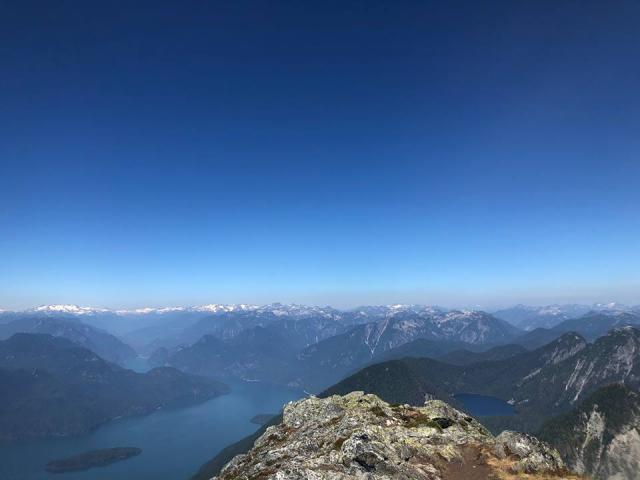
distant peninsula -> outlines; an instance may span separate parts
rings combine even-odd
[[[133,447],[117,447],[90,451],[63,459],[53,460],[46,465],[45,470],[51,473],[63,473],[67,472],[85,470],[96,467],[101,467],[139,455],[143,451],[139,448]]]

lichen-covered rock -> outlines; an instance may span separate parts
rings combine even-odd
[[[235,457],[220,473],[218,480],[304,480],[336,480],[347,479],[378,480],[387,479],[410,480],[469,480],[532,478],[556,479],[577,477],[567,474],[557,452],[534,438],[509,432],[494,439],[484,427],[471,417],[438,400],[429,401],[419,408],[406,405],[390,405],[374,395],[353,392],[344,396],[334,396],[324,399],[313,397],[288,404],[284,410],[282,423],[268,429],[255,443],[253,449],[246,454]]]
[[[517,458],[510,468],[512,473],[534,473],[543,471],[559,471],[564,468],[564,464],[558,452],[545,443],[530,435],[511,431],[504,431],[495,438],[493,452],[497,457],[502,459],[509,458]]]

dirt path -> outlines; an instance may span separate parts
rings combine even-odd
[[[467,446],[462,448],[462,459],[459,461],[450,462],[447,469],[444,473],[443,480],[487,480],[498,479],[492,472],[491,469],[487,464],[485,455],[481,453],[480,448],[473,446]]]

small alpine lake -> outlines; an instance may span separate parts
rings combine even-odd
[[[462,393],[452,396],[459,401],[470,414],[477,417],[488,416],[514,415],[516,413],[514,407],[504,400],[494,397],[483,395],[467,393]]]

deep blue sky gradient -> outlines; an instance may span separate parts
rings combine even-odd
[[[0,308],[20,308],[42,303],[67,302],[113,307],[220,302],[306,302],[347,306],[365,303],[409,302],[488,306],[515,302],[606,301],[640,302],[640,5],[637,1],[355,2],[51,1],[0,2]]]

